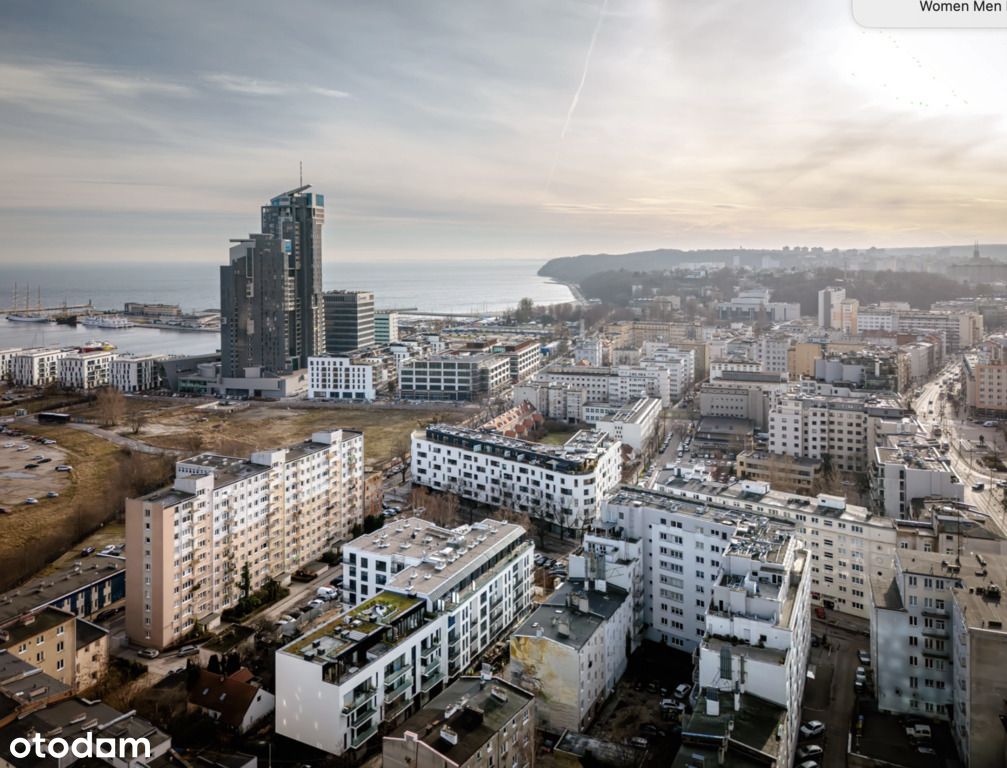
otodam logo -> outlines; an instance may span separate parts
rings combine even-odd
[[[89,732],[72,740],[68,740],[60,737],[46,738],[37,732],[28,737],[19,737],[12,740],[9,748],[12,756],[21,759],[30,755],[40,758],[50,757],[58,759],[71,755],[77,758],[110,758],[127,760],[141,758],[150,758],[151,748],[149,738],[94,738],[93,733]]]

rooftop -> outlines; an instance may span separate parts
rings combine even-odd
[[[726,741],[728,745],[727,760],[724,764],[737,768],[764,768],[779,756],[780,742],[776,735],[786,722],[786,709],[751,694],[740,694],[740,706],[735,710],[733,693],[707,690],[697,706],[693,714],[682,726],[682,744],[672,766],[676,768],[686,768],[697,764],[714,766],[720,764],[718,758],[719,747]],[[716,697],[719,702],[719,715],[708,715],[704,698],[708,696]],[[704,760],[694,760],[698,756]]]
[[[587,757],[590,765],[606,768],[630,768],[642,764],[646,751],[625,745],[599,739],[580,733],[565,731],[555,747],[556,751],[571,754],[581,758]]]
[[[49,604],[59,602],[68,596],[99,582],[118,576],[123,577],[125,572],[125,559],[121,557],[94,556],[40,578],[34,579],[0,596],[0,625]]]
[[[20,621],[9,622],[3,626],[3,631],[7,637],[0,639],[0,647],[11,647],[27,639],[46,632],[58,626],[75,621],[75,616],[68,612],[48,606],[37,612],[26,616]]]
[[[558,643],[579,649],[584,646],[607,619],[611,618],[628,597],[627,591],[609,584],[604,592],[593,590],[585,590],[583,581],[578,580],[565,581],[544,603],[539,605],[518,629],[513,633],[513,637],[544,637]]]
[[[935,552],[900,550],[896,555],[898,571],[908,573],[938,576],[952,580],[954,597],[961,609],[965,621],[971,629],[1003,632],[1007,616],[1007,556],[972,553],[955,558]]]
[[[489,449],[505,458],[533,465],[541,464],[558,471],[574,472],[587,471],[593,468],[593,463],[618,441],[603,432],[580,430],[561,446],[546,445],[500,435],[491,431],[441,424],[427,426],[425,433],[426,438],[444,444],[449,444],[476,451]]]
[[[414,735],[456,765],[464,764],[497,733],[535,699],[530,693],[499,678],[486,681],[479,677],[462,676],[385,738],[390,739],[405,739],[407,732]]]
[[[460,576],[474,572],[516,546],[526,534],[524,528],[517,524],[500,521],[487,520],[453,529],[444,528],[424,519],[413,517],[395,521],[370,534],[365,534],[344,545],[344,558],[355,552],[389,558],[395,556],[402,563],[403,569],[392,574],[387,586],[396,591],[411,592],[436,599],[457,588]]]

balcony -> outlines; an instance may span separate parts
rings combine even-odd
[[[428,662],[431,657],[438,653],[440,649],[439,646],[432,645],[426,648],[421,648],[420,653],[420,658],[424,665]]]
[[[405,692],[411,688],[412,682],[411,676],[404,676],[399,678],[398,682],[391,687],[385,689],[384,701],[386,709]]]
[[[350,744],[354,748],[358,748],[377,733],[377,725],[372,723],[369,727],[351,734]]]
[[[386,693],[388,689],[387,686],[394,684],[397,680],[401,679],[404,674],[412,670],[412,665],[407,663],[390,673],[386,673],[384,680],[386,687]]]
[[[428,673],[424,675],[421,684],[421,689],[424,693],[429,691],[431,689],[440,681],[444,678],[444,674],[439,667],[430,670],[431,675]]]
[[[377,709],[373,702],[364,707],[355,711],[350,718],[350,723],[351,727],[356,727],[368,720],[376,713]]]
[[[354,693],[353,697],[348,703],[344,704],[343,711],[343,715],[350,715],[361,706],[372,700],[375,695],[375,688],[368,686],[366,688]]]

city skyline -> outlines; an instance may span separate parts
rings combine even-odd
[[[140,11],[120,2],[97,8],[8,3],[3,12],[0,100],[5,117],[0,136],[5,158],[0,216],[5,236],[0,261],[219,260],[232,233],[252,231],[248,205],[297,182],[301,160],[306,179],[329,196],[329,257],[347,260],[450,258],[539,258],[664,247],[859,247],[1007,241],[999,179],[1004,169],[1002,52],[993,31],[872,31],[856,26],[846,2],[807,8],[793,0],[775,0],[752,11],[737,2],[718,2],[688,14],[651,0],[507,4],[331,5],[304,0],[280,17],[270,5],[240,14],[181,3]]]

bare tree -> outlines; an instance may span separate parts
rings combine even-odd
[[[126,404],[124,395],[116,388],[106,385],[98,390],[96,398],[96,405],[100,422],[103,427],[111,427],[117,425],[124,416]]]
[[[135,409],[129,413],[127,420],[130,430],[133,435],[138,435],[142,429],[147,423],[148,420],[147,415],[143,410]]]

